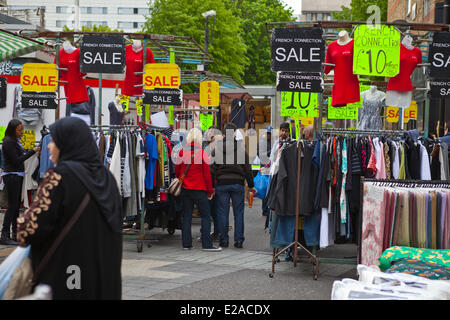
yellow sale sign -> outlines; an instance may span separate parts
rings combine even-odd
[[[403,115],[404,123],[408,123],[409,120],[412,119],[414,120],[417,119],[417,105],[416,101],[412,101],[410,107],[403,110]],[[399,108],[397,107],[387,107],[387,121],[390,123],[397,123],[399,120]]]
[[[58,85],[58,71],[56,68],[56,64],[36,63],[25,63],[23,67],[21,75],[21,84],[23,91],[28,92],[56,92]]]
[[[200,84],[200,105],[206,107],[215,107],[219,106],[219,101],[220,97],[219,92],[219,83],[216,81],[202,81]]]
[[[144,68],[143,82],[145,90],[153,90],[156,88],[167,88],[178,89],[181,83],[181,73],[180,69],[177,64],[150,63],[152,64],[146,64]]]
[[[25,130],[23,135],[20,141],[24,149],[31,149],[35,147],[35,131],[33,130]]]

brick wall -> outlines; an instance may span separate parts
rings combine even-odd
[[[425,0],[411,0],[411,11],[415,3],[416,5],[416,17],[413,21],[411,16],[406,18],[408,7],[408,0],[388,0],[388,12],[387,19],[390,23],[395,20],[405,20],[409,22],[416,23],[434,23],[435,8],[435,4],[443,0],[430,0],[430,6],[429,13],[424,17],[424,8]]]

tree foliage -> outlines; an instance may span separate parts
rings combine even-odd
[[[242,83],[245,68],[249,61],[246,54],[247,48],[241,35],[242,20],[238,17],[234,15],[231,9],[226,7],[223,0],[155,0],[150,7],[150,14],[146,16],[146,20],[143,31],[147,33],[169,35],[189,36],[203,46],[205,34],[205,19],[201,13],[211,10],[216,10],[216,16],[213,29],[213,19],[209,17],[209,27],[213,35],[212,42],[210,36],[209,51],[215,62],[209,65],[209,71],[231,76],[238,81]]]
[[[240,17],[243,21],[241,30],[243,38],[247,47],[247,55],[250,59],[248,64],[245,69],[244,80],[245,84],[271,84],[275,83],[276,77],[276,73],[272,72],[270,66],[270,46],[266,26],[266,22],[290,22],[295,20],[292,14],[292,10],[288,8],[279,0],[228,0],[229,5],[233,8],[234,13]]]
[[[341,21],[366,21],[370,17],[372,13],[367,13],[367,8],[372,5],[375,5],[379,7],[381,12],[381,21],[384,22],[387,20],[387,14],[388,0],[351,0],[350,8],[348,7],[342,6],[342,12],[334,12],[333,15],[334,19]]]

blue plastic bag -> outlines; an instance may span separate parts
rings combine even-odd
[[[28,257],[30,249],[30,246],[25,248],[21,247],[17,247],[3,262],[0,266],[0,300],[2,299],[5,292],[11,280],[13,274],[15,270],[22,262],[24,258]]]
[[[271,178],[267,175],[261,174],[259,171],[257,175],[254,179],[254,187],[257,191],[256,197],[263,199],[265,198],[267,189],[269,184],[269,178]]]

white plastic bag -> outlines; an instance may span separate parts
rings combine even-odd
[[[0,300],[2,299],[6,289],[8,286],[15,270],[22,262],[24,258],[28,257],[30,249],[30,245],[25,248],[21,247],[17,247],[3,262],[0,266]]]

